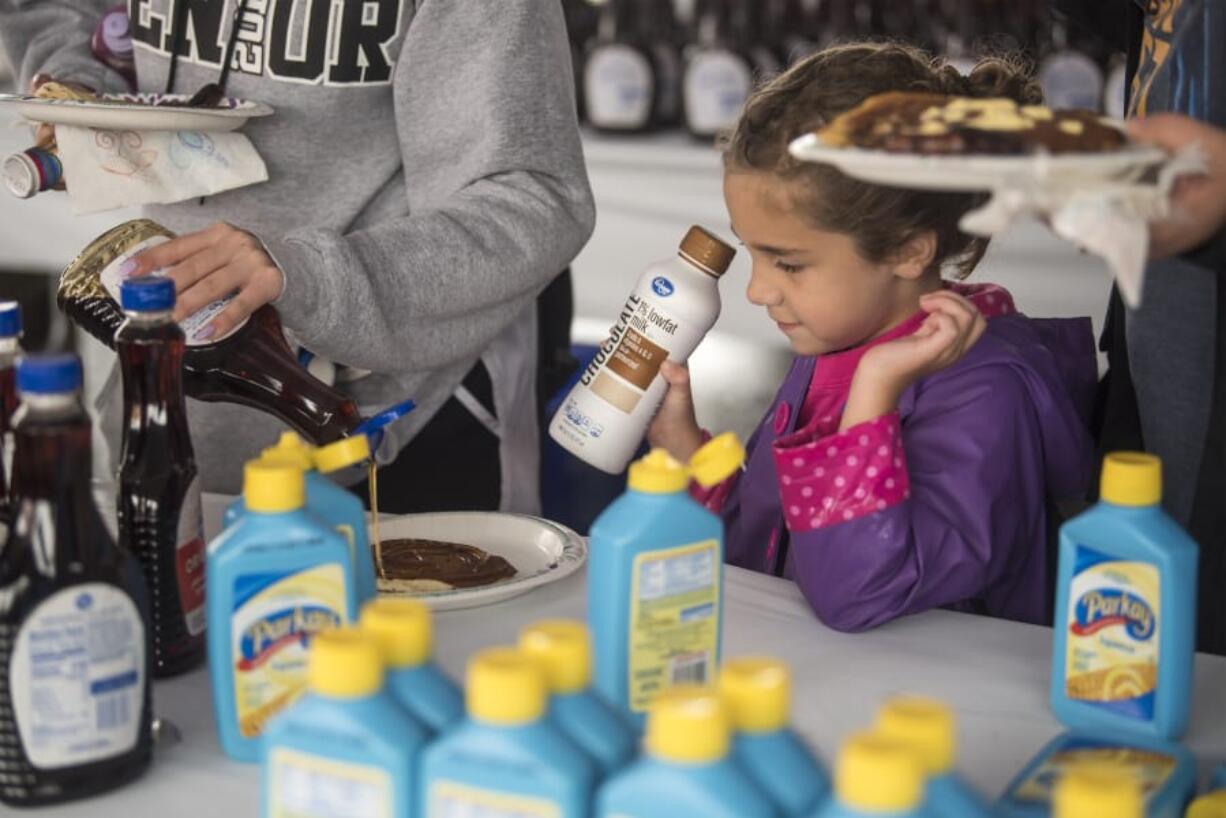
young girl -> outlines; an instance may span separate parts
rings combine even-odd
[[[1050,620],[1048,535],[1052,499],[1083,495],[1093,468],[1086,418],[1097,372],[1089,320],[1036,321],[1019,314],[1003,288],[944,283],[943,268],[965,277],[982,257],[987,242],[960,232],[959,218],[983,202],[982,196],[909,191],[859,183],[826,166],[798,163],[787,152],[788,142],[877,93],[901,89],[1039,102],[1039,91],[1020,68],[1002,60],[984,61],[967,77],[907,46],[845,45],[812,56],[755,93],[725,151],[725,196],[733,228],[754,262],[746,296],[776,322],[798,357],[752,441],[744,473],[702,499],[726,519],[728,562],[795,580],[821,620],[837,630],[860,631],[908,614],[943,606],[1036,623]],[[669,394],[651,430],[651,440],[684,460],[700,445],[703,436],[694,419],[687,370],[668,364]]]

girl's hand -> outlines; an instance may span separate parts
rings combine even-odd
[[[686,463],[703,444],[702,433],[696,419],[691,392],[689,371],[686,366],[665,360],[659,372],[669,386],[663,402],[648,430],[648,441],[653,448],[664,448],[678,461]]]
[[[953,365],[979,340],[986,328],[986,321],[972,303],[947,289],[921,296],[920,306],[928,315],[921,327],[913,334],[874,347],[866,352],[857,367],[840,427],[843,430],[896,410],[901,393],[915,381]]]
[[[259,308],[279,297],[284,287],[284,275],[264,249],[262,244],[254,235],[225,223],[218,223],[204,230],[183,235],[145,251],[128,261],[120,271],[123,275],[140,276],[163,268],[175,282],[178,296],[174,317],[179,322],[219,299],[236,293],[234,300],[197,336],[202,340],[223,336],[238,326]]]

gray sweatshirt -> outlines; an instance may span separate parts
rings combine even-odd
[[[268,164],[269,182],[196,201],[149,209],[149,216],[177,232],[192,231],[222,220],[257,234],[286,274],[286,289],[276,305],[293,339],[322,358],[374,373],[347,386],[365,414],[409,397],[421,408],[392,428],[379,456],[387,461],[430,419],[480,357],[490,365],[503,429],[535,427],[531,382],[535,355],[535,297],[580,251],[595,223],[577,128],[567,38],[558,0],[249,0],[227,89],[230,95],[267,102],[276,116],[250,122],[245,131]],[[24,84],[38,71],[104,88],[117,88],[118,78],[91,58],[87,44],[94,24],[113,0],[0,0],[0,36]],[[176,91],[187,94],[217,79],[237,0],[129,0],[141,91],[162,91],[167,78],[175,6],[189,6],[186,45],[179,58]],[[242,407],[193,403],[188,408],[206,490],[238,491],[242,462],[276,439],[278,422]],[[113,396],[107,426],[116,430]]]

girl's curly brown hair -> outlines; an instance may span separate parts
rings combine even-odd
[[[950,266],[960,279],[971,273],[986,251],[988,240],[963,233],[958,226],[963,215],[986,202],[984,194],[937,193],[885,187],[856,181],[829,166],[797,161],[787,151],[792,139],[819,128],[874,95],[889,91],[911,91],[975,97],[1009,97],[1021,104],[1040,104],[1043,96],[1029,63],[1013,56],[985,58],[966,76],[944,61],[912,46],[890,43],[853,43],[829,48],[803,60],[753,93],[734,131],[724,139],[724,162],[728,172],[751,171],[770,173],[790,184],[794,204],[818,228],[852,235],[862,256],[875,263],[887,262],[898,248],[917,235],[930,231],[937,237],[932,272]]]

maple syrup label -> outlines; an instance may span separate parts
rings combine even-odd
[[[1039,79],[1042,85],[1046,104],[1053,109],[1075,108],[1098,111],[1102,103],[1104,84],[1103,73],[1095,62],[1083,54],[1071,50],[1050,55],[1040,68]]]
[[[654,99],[655,80],[647,57],[629,46],[612,44],[600,47],[592,53],[586,72],[586,94],[589,120],[598,127],[637,130],[645,128],[650,121]]]
[[[9,680],[14,717],[25,754],[34,768],[51,769],[82,765],[128,753],[136,746],[142,721],[146,677],[145,634],[142,618],[132,599],[120,589],[103,583],[86,583],[58,591],[36,607],[21,626],[14,643]]]
[[[715,50],[697,53],[692,59],[684,79],[685,116],[691,130],[699,134],[722,132],[734,126],[752,90],[753,78],[750,66],[736,53]]]
[[[198,477],[193,480],[186,493],[180,511],[176,551],[176,571],[180,602],[187,630],[192,637],[204,633],[206,620],[205,597],[205,570],[206,562],[200,481]]]
[[[121,303],[120,285],[130,276],[121,271],[125,263],[140,253],[175,238],[174,234],[146,218],[127,222],[114,228],[94,241],[71,263],[62,276],[59,288],[59,298],[75,302],[87,301],[101,297],[100,288],[117,306]],[[235,296],[231,295],[217,300],[180,322],[189,347],[216,343],[234,334],[244,325],[245,321],[223,337],[201,337],[205,327],[229,305]],[[156,276],[166,275],[165,269],[151,273]]]
[[[205,329],[233,301],[235,296],[231,295],[216,300],[181,321],[180,325],[184,332],[187,345],[194,346],[216,343],[236,333],[241,325],[222,337],[201,337]],[[170,240],[164,236],[153,236],[129,247],[102,270],[101,281],[110,296],[118,303],[120,299],[120,286],[129,276],[121,272],[123,264],[143,251]],[[157,276],[165,276],[166,270],[158,270],[151,274]]]

